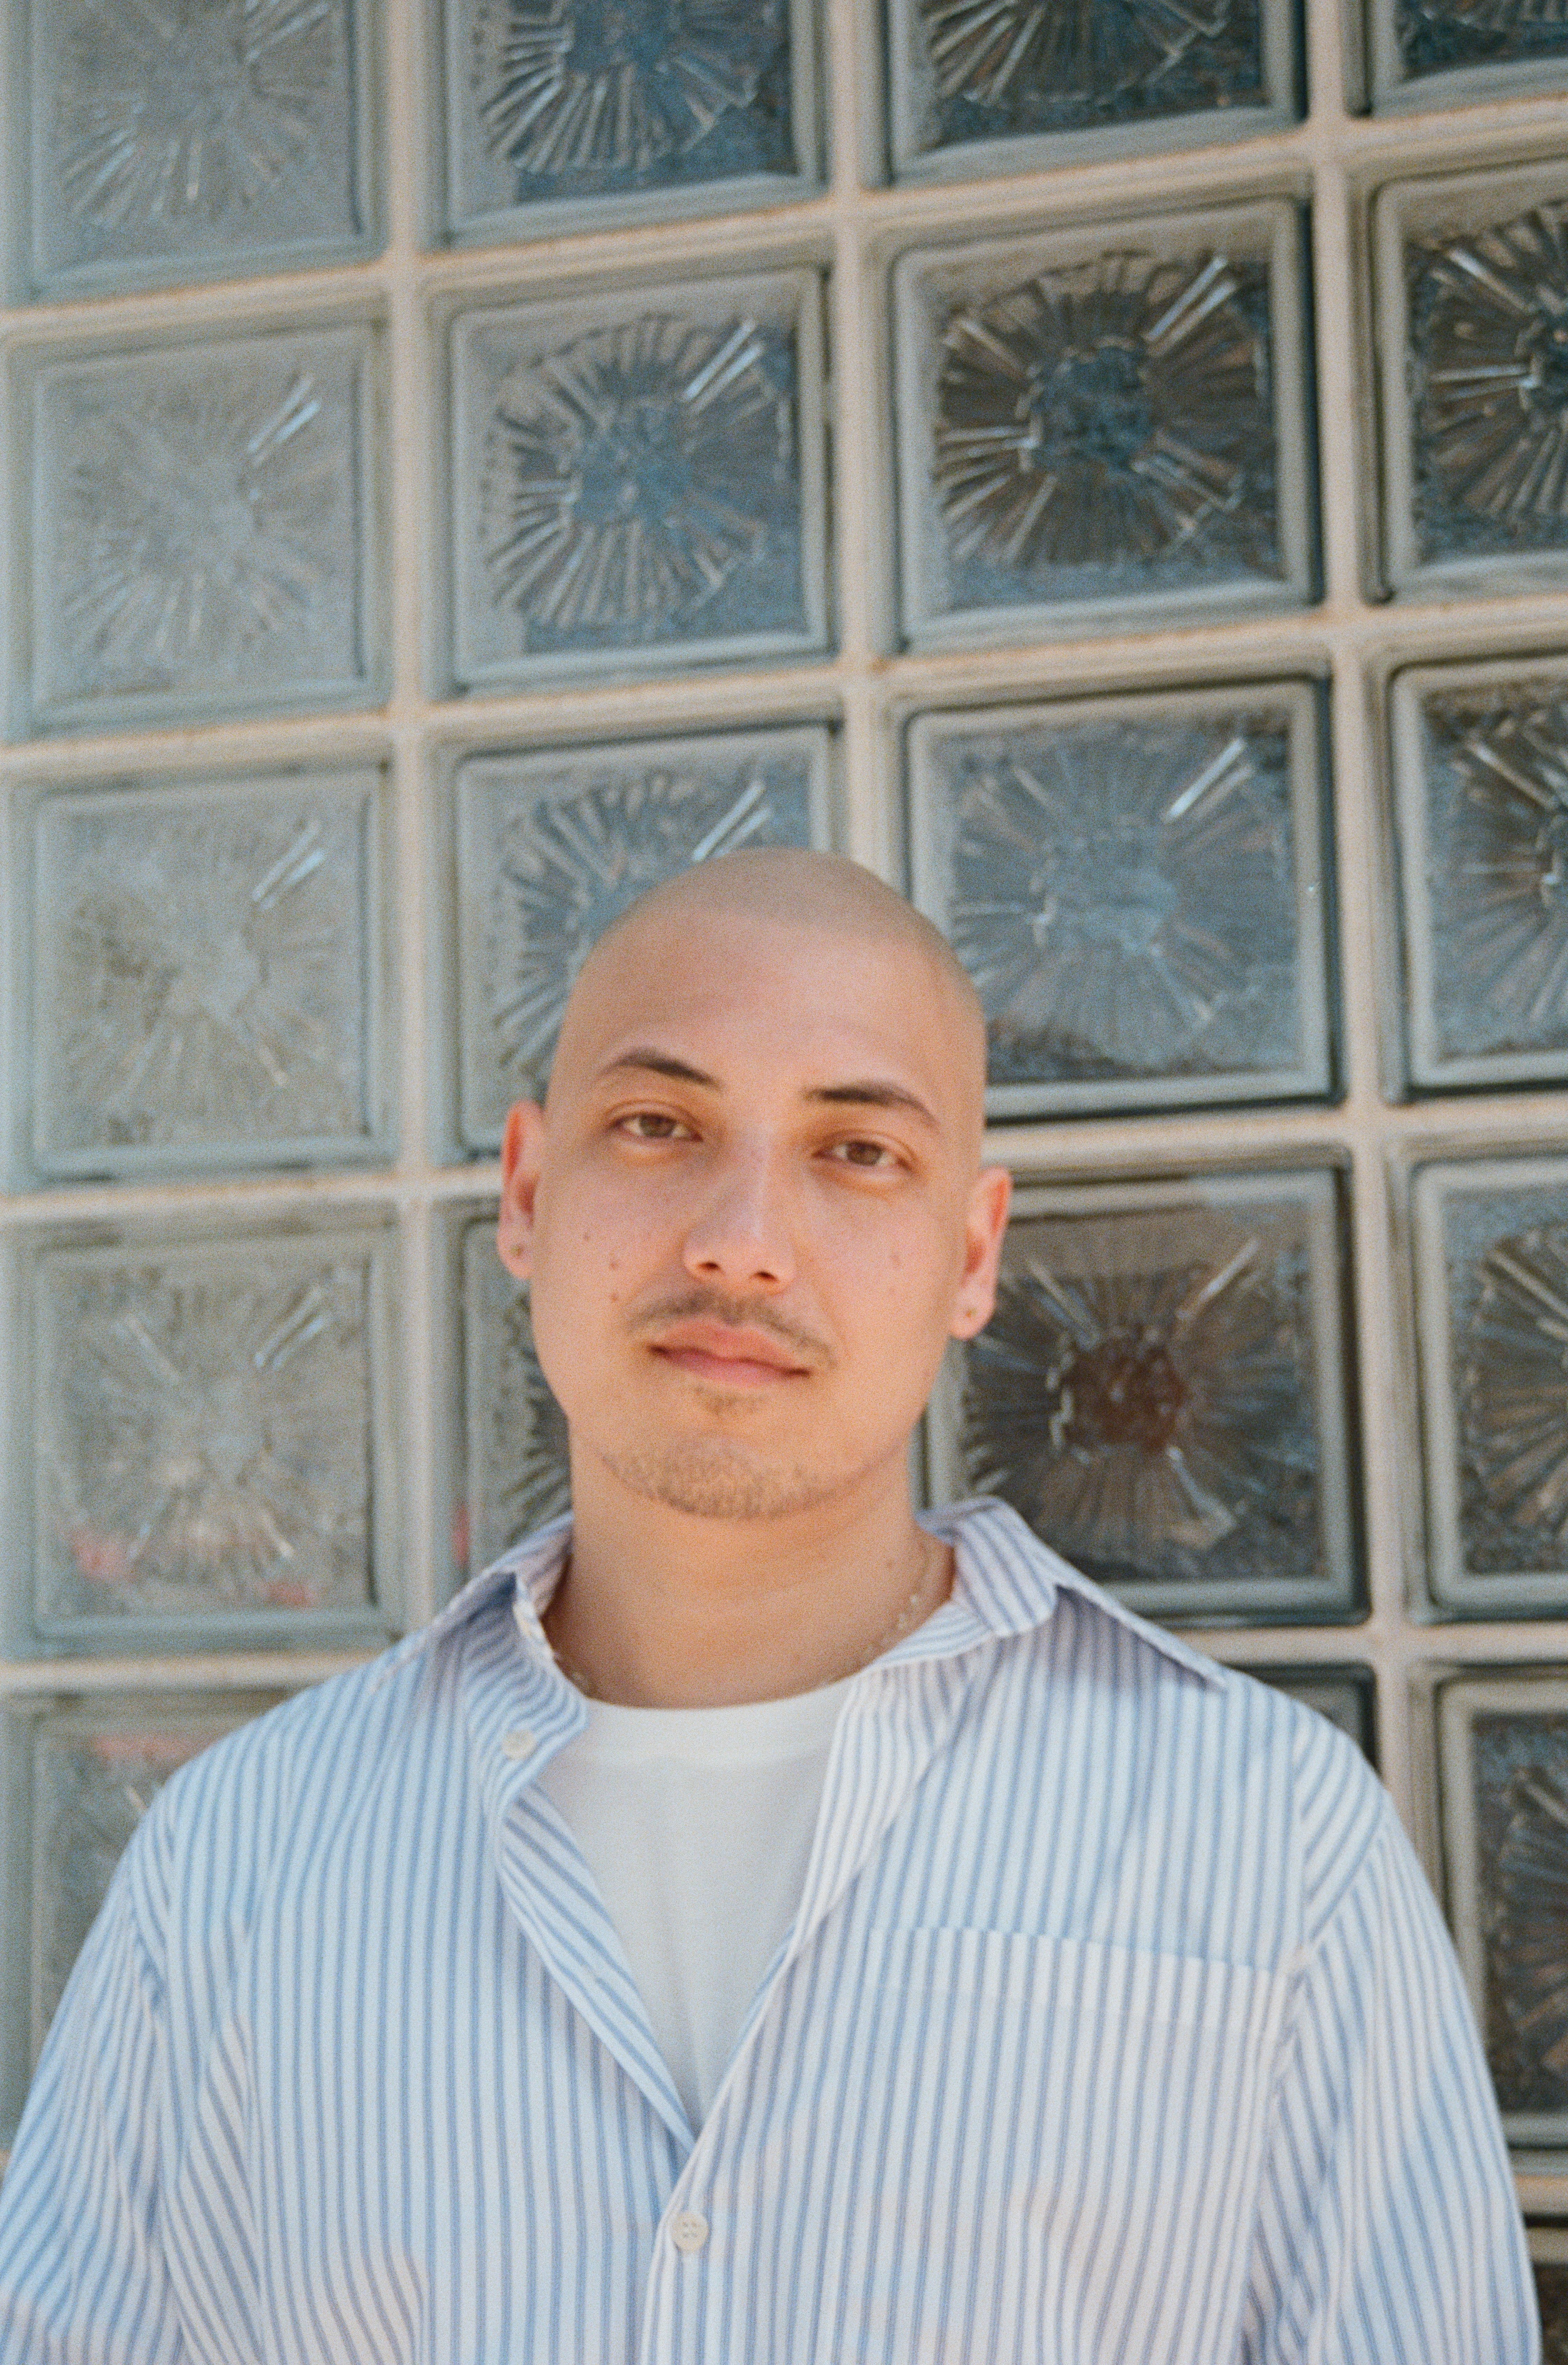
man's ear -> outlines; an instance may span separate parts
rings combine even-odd
[[[964,1229],[965,1255],[949,1335],[960,1339],[973,1338],[985,1326],[994,1309],[999,1263],[1005,1235],[1012,1186],[1012,1176],[1004,1167],[982,1168],[971,1189]]]
[[[537,1103],[521,1102],[511,1106],[506,1123],[501,1151],[502,1184],[497,1239],[498,1251],[504,1266],[517,1280],[528,1279],[532,1274],[535,1201],[540,1175],[544,1126],[543,1112]]]

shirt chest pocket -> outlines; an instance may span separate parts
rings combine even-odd
[[[977,2335],[994,2365],[1099,2365],[1114,2359],[1210,2365],[1233,2351],[1286,1981],[1279,1975],[1190,1957],[992,1931],[931,1929],[869,1933],[862,2012],[836,2066],[855,2139],[836,2153],[846,2178],[834,2217],[849,2240],[844,2290],[859,2325],[837,2354],[911,2363],[972,2356]]]

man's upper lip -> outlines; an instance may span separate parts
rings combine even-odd
[[[694,1351],[722,1360],[765,1363],[787,1371],[803,1371],[808,1367],[783,1344],[759,1329],[698,1320],[685,1321],[657,1334],[651,1343],[659,1351]]]

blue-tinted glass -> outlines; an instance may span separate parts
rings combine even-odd
[[[1537,2261],[1533,2270],[1541,2315],[1543,2341],[1541,2365],[1568,2365],[1568,2264]]]
[[[1452,1195],[1447,1207],[1446,1238],[1459,1467],[1459,1545],[1467,1575],[1495,1579],[1500,1608],[1509,1608],[1509,1575],[1554,1577],[1568,1600],[1568,1367],[1562,1346],[1568,1332],[1568,1192],[1562,1189]]]
[[[1484,1939],[1485,1975],[1484,2036],[1500,2106],[1506,2113],[1555,2114],[1568,2111],[1568,1717],[1553,1713],[1477,1713],[1473,1728],[1477,1864],[1482,1893],[1477,1901]]]
[[[465,1383],[465,1448],[454,1557],[458,1575],[476,1573],[513,1542],[569,1507],[566,1419],[541,1371],[534,1351],[527,1295],[500,1263],[496,1246],[494,1213],[464,1226],[461,1251]]]
[[[1559,0],[1395,0],[1395,25],[1403,70],[1409,78],[1457,69],[1508,64],[1568,55],[1568,22]]]

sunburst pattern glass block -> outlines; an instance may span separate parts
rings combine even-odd
[[[1427,1585],[1433,1602],[1452,1615],[1556,1615],[1568,1608],[1568,1160],[1544,1159],[1428,1166],[1415,1175],[1412,1205],[1420,1353],[1419,1395],[1426,1434],[1428,1522]]]
[[[1541,2365],[1568,2365],[1568,2228],[1531,2228],[1530,2245],[1537,2297],[1541,2317],[1542,2336]]]
[[[1450,1679],[1438,1693],[1443,1836],[1454,1937],[1484,2038],[1506,2130],[1522,2169],[1560,2170],[1568,2144],[1568,1683],[1560,1670]]]
[[[765,0],[748,8],[736,0],[446,0],[447,198],[451,228],[458,235],[526,238],[566,221],[629,218],[779,200],[814,171],[813,38],[799,0]]]
[[[458,1380],[463,1401],[452,1520],[454,1573],[458,1578],[479,1572],[509,1546],[570,1507],[566,1419],[540,1369],[533,1345],[527,1293],[501,1265],[496,1248],[496,1215],[493,1206],[479,1216],[465,1210],[456,1219],[454,1283],[460,1295],[462,1344]]]
[[[1339,1295],[1344,1261],[1334,1176],[1312,1172],[1197,1179],[1183,1184],[1020,1190],[1004,1247],[997,1307],[988,1328],[944,1370],[928,1425],[931,1478],[938,1500],[980,1490],[1002,1496],[1065,1558],[1152,1615],[1236,1622],[1343,1617],[1353,1613],[1357,1590]]]
[[[22,1282],[31,1343],[30,1420],[18,1440],[18,1485],[32,1497],[31,1558],[12,1545],[12,1622],[20,1650],[174,1648],[380,1637],[397,1620],[395,1479],[389,1452],[393,1231],[380,1225],[303,1231],[123,1232],[108,1243],[56,1234],[25,1244]]]
[[[0,2140],[11,2140],[28,2079],[73,1967],[131,1834],[169,1776],[204,1749],[277,1702],[280,1694],[242,1692],[219,1694],[159,1694],[14,1703],[0,1714],[0,1778],[3,1782],[5,1888],[0,1915]]]
[[[1528,589],[1568,578],[1568,180],[1561,168],[1397,185],[1380,193],[1374,214],[1384,417],[1385,572],[1394,590],[1450,584],[1472,591]]]
[[[822,648],[826,638],[820,280],[807,272],[651,289],[640,297],[463,313],[452,323],[454,671],[460,687],[521,682],[564,671],[638,671],[691,663],[746,660]]]
[[[912,896],[950,938],[978,987],[989,1023],[990,1113],[1004,1118],[1148,1104],[1279,1097],[1325,1092],[1330,1083],[1315,693],[1301,683],[1270,689],[923,716],[909,734]]]
[[[43,1177],[337,1161],[373,1155],[386,1145],[380,1057],[382,782],[374,771],[72,790],[40,797],[30,817],[32,1072],[28,1131],[31,1171]]]
[[[1370,1668],[1356,1666],[1327,1667],[1249,1667],[1245,1671],[1321,1714],[1351,1740],[1375,1766],[1376,1759],[1374,1734],[1375,1680]]]
[[[373,537],[375,338],[371,328],[325,328],[33,361],[23,366],[32,410],[31,637],[24,720],[36,727],[106,726],[364,701],[377,687],[379,658]]]
[[[1371,47],[1374,102],[1381,106],[1433,106],[1559,87],[1568,76],[1568,18],[1559,0],[1372,0]]]
[[[1117,0],[1091,9],[1063,5],[1063,0],[892,0],[889,16],[892,147],[897,170],[924,176],[993,172],[1102,153],[1245,136],[1285,122],[1294,113],[1294,28],[1290,8],[1271,0]]]
[[[126,6],[121,0],[30,0],[29,17],[31,275],[39,292],[83,292],[159,278],[230,275],[349,257],[368,249],[368,195],[361,129],[364,115],[364,28],[353,0],[165,0],[157,7]]]
[[[454,947],[459,982],[458,1136],[465,1148],[486,1152],[498,1145],[507,1110],[515,1100],[542,1096],[565,1003],[582,962],[600,933],[645,890],[692,864],[752,846],[828,846],[831,841],[828,731],[808,727],[627,745],[467,757],[455,779],[458,893]]]
[[[1408,992],[1409,1073],[1413,1083],[1423,1088],[1549,1080],[1568,1075],[1568,675],[1517,664],[1417,669],[1394,678],[1392,702]]]
[[[905,632],[916,642],[1014,638],[1032,628],[1066,632],[1153,616],[1193,617],[1299,603],[1310,588],[1309,440],[1302,395],[1299,216],[1283,201],[1189,217],[905,255],[896,272]]]

